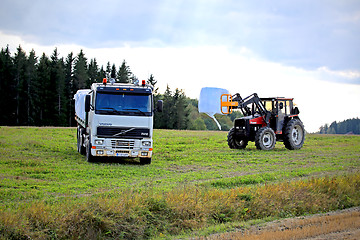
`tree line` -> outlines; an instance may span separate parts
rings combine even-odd
[[[88,60],[82,50],[76,55],[72,52],[68,54],[66,58],[60,57],[56,47],[49,58],[44,52],[40,57],[36,56],[35,51],[31,50],[28,54],[19,46],[13,56],[8,47],[0,49],[0,107],[1,111],[0,118],[0,125],[17,126],[75,126],[73,97],[77,90],[91,87],[91,83],[101,82],[107,75],[122,83],[131,83],[136,77],[124,59],[120,67],[108,62],[105,68],[97,63],[96,58]],[[179,89],[171,90],[168,85],[164,93],[159,93],[155,77],[151,74],[146,83],[153,85],[155,93],[154,97],[155,103],[161,99],[164,103],[164,112],[154,114],[154,128],[173,129],[209,130],[217,130],[217,126],[213,120],[204,114],[199,113],[197,108],[198,100],[187,98],[184,91]],[[229,116],[216,116],[224,131],[231,128],[233,119],[239,115],[235,112]]]
[[[326,124],[325,125],[320,127],[319,132],[321,134],[360,134],[360,119],[358,118],[351,118],[353,119],[349,119],[339,122],[333,121],[330,125]]]

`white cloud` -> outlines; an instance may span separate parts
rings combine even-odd
[[[118,48],[88,48],[75,45],[58,45],[58,52],[64,57],[72,51],[76,55],[82,48],[88,59],[96,58],[99,64],[105,66],[108,61],[119,67],[124,58],[133,72],[141,79],[147,79],[152,73],[160,86],[160,92],[164,92],[167,83],[173,91],[176,87],[185,90],[186,95],[192,98],[198,98],[201,87],[216,87],[228,89],[232,93],[239,93],[244,97],[256,92],[262,97],[294,97],[301,112],[300,116],[304,123],[307,130],[311,132],[317,131],[320,126],[326,123],[330,123],[335,120],[339,121],[355,117],[360,117],[360,90],[360,84],[349,84],[359,82],[359,72],[334,71],[325,67],[311,71],[267,61],[258,57],[249,49],[243,47],[236,51],[231,51],[225,46],[184,47],[180,48],[170,47],[158,48],[125,46]],[[0,34],[0,45],[4,48],[8,42],[12,53],[14,53],[19,43],[28,54],[31,49],[35,50],[38,56],[44,51],[49,57],[56,46],[45,47],[28,43],[15,36]],[[333,81],[335,79],[348,83],[346,84]]]

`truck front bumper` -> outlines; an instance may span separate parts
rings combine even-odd
[[[98,156],[125,157],[130,157],[151,158],[152,156],[152,151],[150,150],[117,150],[101,149],[93,148],[92,151],[92,155],[94,156]]]
[[[95,141],[92,146],[91,153],[94,156],[100,156],[117,157],[134,158],[138,157],[143,158],[152,158],[152,140],[142,141],[138,140],[122,139],[123,140],[115,139],[105,139],[100,141],[104,144],[95,144],[99,141]],[[144,146],[145,141],[148,145]]]

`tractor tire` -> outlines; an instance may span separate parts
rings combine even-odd
[[[305,138],[305,131],[303,123],[298,119],[291,119],[287,124],[285,128],[284,135],[284,144],[287,149],[292,150],[297,150],[301,148],[303,146]]]
[[[228,145],[231,149],[245,149],[248,143],[248,140],[244,137],[242,138],[236,137],[235,132],[235,128],[231,128],[228,133],[227,137]]]
[[[276,136],[274,132],[271,128],[267,127],[262,127],[256,132],[255,139],[255,145],[257,149],[262,150],[272,150],[275,146],[276,140]]]
[[[85,129],[80,127],[78,127],[77,130],[77,149],[80,154],[84,155],[86,154],[86,150],[84,146],[83,145],[83,138]]]

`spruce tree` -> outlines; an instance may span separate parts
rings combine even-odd
[[[103,78],[106,78],[106,72],[103,67],[102,65],[101,67],[98,74],[99,76],[99,81],[96,82],[102,82]]]
[[[88,80],[87,88],[90,88],[93,83],[97,82],[100,77],[99,76],[99,69],[96,59],[94,58],[95,59],[91,59],[90,62],[88,69],[88,76],[89,76]]]
[[[38,82],[37,73],[37,58],[34,50],[32,50],[29,55],[28,60],[27,58],[27,63],[25,76],[27,84],[27,106],[26,104],[27,110],[27,125],[31,125],[31,126],[35,124],[36,115],[36,111],[39,106],[39,91],[40,83]]]
[[[131,72],[130,67],[127,66],[125,60],[123,60],[122,64],[118,71],[117,75],[117,79],[118,79],[120,83],[129,83],[130,81]]]
[[[84,88],[88,87],[86,83],[88,82],[88,75],[87,64],[87,60],[82,50],[81,50],[79,54],[77,56],[75,61],[74,72],[74,87],[76,91],[80,89],[84,89]]]
[[[50,61],[48,57],[47,57],[44,52],[39,61],[39,63],[37,69],[37,77],[39,82],[41,83],[38,90],[39,90],[39,104],[38,111],[39,111],[36,115],[35,124],[39,126],[47,126],[51,125],[51,121],[50,112],[53,110],[49,110],[51,107],[54,108],[54,106],[51,106],[49,102],[49,98],[50,78]]]
[[[17,49],[17,53],[15,53],[14,60],[14,62],[15,72],[14,72],[16,88],[15,89],[15,97],[16,101],[15,110],[15,121],[16,125],[25,125],[26,118],[26,114],[27,112],[25,108],[27,101],[27,96],[23,94],[26,90],[27,89],[25,77],[26,67],[26,60],[27,62],[26,54],[22,49],[20,45]]]
[[[14,65],[8,45],[4,50],[2,47],[0,54],[0,108],[3,114],[0,114],[0,125],[14,125],[15,108],[16,103],[15,100],[15,96]]]
[[[150,74],[150,76],[147,81],[147,84],[151,84],[149,85],[153,86],[154,90],[155,95],[156,94],[158,93],[158,89],[160,88],[156,87],[157,81],[154,77],[153,74]]]
[[[111,72],[110,77],[114,79],[116,79],[116,67],[114,63],[111,68]]]
[[[106,71],[106,77],[109,77],[111,74],[111,67],[110,62],[107,62]]]
[[[65,70],[65,87],[64,89],[65,101],[64,103],[67,107],[64,109],[66,118],[67,126],[73,126],[73,122],[74,116],[73,111],[74,113],[73,107],[74,109],[74,102],[73,97],[75,93],[74,84],[73,71],[75,58],[73,56],[73,52],[69,53],[65,61],[64,72]]]
[[[56,47],[51,57],[50,72],[50,89],[48,89],[48,100],[50,105],[54,107],[49,109],[49,116],[51,120],[51,125],[57,126],[62,125],[63,127],[66,118],[65,114],[62,109],[65,108],[65,74],[64,72],[65,64],[62,58],[60,60],[58,57],[58,52]]]

